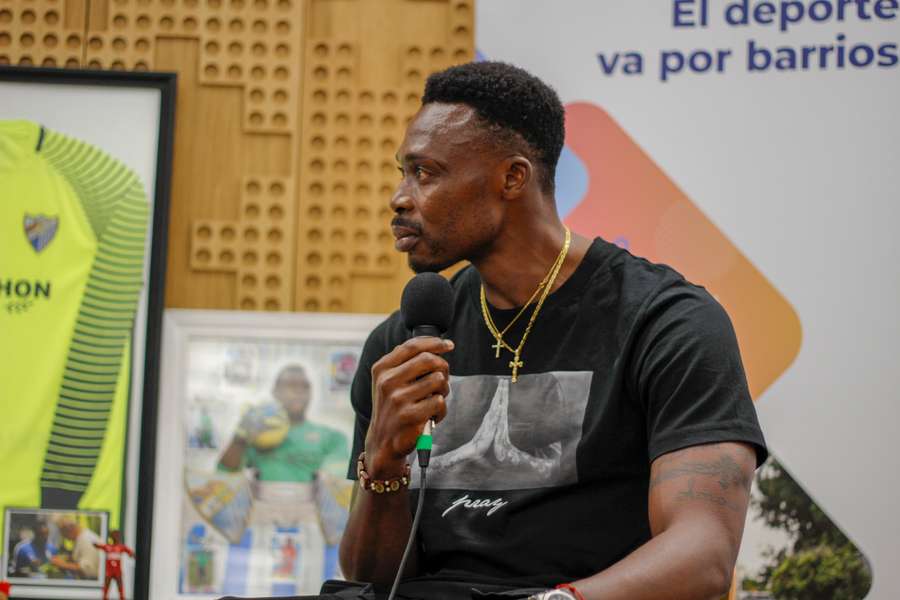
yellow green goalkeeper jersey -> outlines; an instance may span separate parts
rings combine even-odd
[[[142,285],[148,206],[141,182],[131,170],[95,147],[25,121],[0,121],[0,431],[0,506],[97,509],[110,510],[112,528],[119,525],[130,368],[130,343],[135,310]]]

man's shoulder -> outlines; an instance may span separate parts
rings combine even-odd
[[[607,287],[610,292],[616,295],[619,302],[635,305],[638,309],[676,296],[682,299],[691,299],[705,303],[709,302],[715,304],[715,300],[703,286],[693,283],[674,267],[668,264],[654,261],[633,253],[628,249],[613,245],[597,237],[591,249],[605,246],[601,252],[594,253],[593,259],[596,266],[596,276],[593,280],[594,285]]]
[[[404,341],[408,336],[399,311],[396,310],[376,326],[368,335],[363,346],[359,364],[368,369],[378,360],[396,346]],[[359,374],[359,368],[356,373]]]
[[[666,323],[672,321],[691,323],[706,321],[724,324],[728,319],[723,308],[710,292],[689,280],[673,266],[646,258],[597,237],[585,258],[586,284],[577,299],[582,310],[592,315],[600,314],[611,320],[624,333],[639,334],[649,323]]]
[[[77,538],[84,541],[81,543],[86,543],[91,545],[92,547],[94,543],[101,543],[102,541],[99,535],[92,530],[85,527],[86,528],[82,528],[81,532]]]
[[[31,540],[22,540],[14,547],[13,552],[14,555],[34,553],[33,545]]]

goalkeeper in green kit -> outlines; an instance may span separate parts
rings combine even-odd
[[[305,418],[311,398],[311,384],[303,366],[294,364],[284,367],[277,376],[271,395],[277,402],[251,408],[243,416],[229,445],[220,459],[219,466],[222,470],[235,471],[245,468],[254,468],[259,482],[312,482],[319,471],[324,470],[342,476],[349,452],[346,437],[341,433],[328,427],[312,423]]]
[[[340,506],[349,502],[349,493],[344,493],[344,473],[349,456],[348,440],[343,433],[329,427],[310,422],[306,416],[312,397],[312,387],[306,369],[298,364],[290,364],[278,372],[271,394],[275,401],[251,407],[242,417],[228,446],[218,461],[218,470],[235,472],[251,469],[255,472],[252,487],[252,507],[247,525],[254,531],[254,551],[268,555],[278,532],[285,528],[297,528],[296,539],[305,556],[298,568],[296,583],[299,589],[311,589],[320,582],[324,566],[325,548],[338,544],[346,517],[346,507]],[[346,503],[339,500],[344,496],[348,497]]]

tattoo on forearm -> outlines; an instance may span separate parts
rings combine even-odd
[[[677,497],[679,501],[698,500],[703,500],[736,512],[742,512],[742,507],[736,503],[730,501],[723,496],[718,496],[708,491],[694,491],[694,478],[691,478],[688,483],[688,488],[678,493]]]
[[[750,491],[750,478],[729,454],[722,454],[717,460],[709,462],[685,462],[671,469],[663,470],[650,481],[650,488],[666,481],[686,476],[701,475],[713,477],[717,477],[721,489],[725,490],[733,486],[739,487]]]

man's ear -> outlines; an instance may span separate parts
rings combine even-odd
[[[522,196],[535,175],[534,167],[528,159],[520,155],[514,155],[507,158],[503,161],[503,185],[502,192],[505,199],[512,200],[517,199]]]

